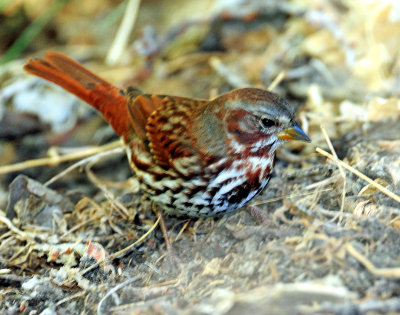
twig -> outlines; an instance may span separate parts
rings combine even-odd
[[[67,297],[57,302],[55,305],[56,308],[62,304],[63,304],[72,300],[80,297],[85,295],[87,293],[84,291],[82,291]]]
[[[140,243],[157,227],[160,220],[160,215],[157,220],[151,228],[143,235],[136,241],[132,244],[119,251],[112,254],[105,258],[100,260],[96,263],[85,269],[81,272],[81,275],[83,275],[89,271],[93,269],[102,263],[113,259],[128,251],[132,248]]]
[[[190,219],[186,221],[186,222],[181,229],[178,234],[175,238],[174,242],[177,242],[182,234],[186,229],[189,223],[190,223]]]
[[[61,156],[52,156],[38,159],[30,160],[10,165],[0,166],[0,175],[23,170],[29,168],[50,165],[57,165],[61,163],[82,158],[117,148],[122,146],[122,144],[119,140],[102,146],[92,147],[81,151],[68,154]]]
[[[237,88],[242,88],[248,86],[250,86],[243,78],[236,74],[232,71],[222,62],[220,58],[219,58],[215,56],[210,58],[209,63],[212,68],[217,72],[217,74],[224,78],[232,87]]]
[[[267,90],[272,91],[279,85],[282,80],[286,78],[286,74],[285,71],[281,71],[276,77],[270,84],[267,88]]]
[[[5,268],[7,269],[0,269],[0,275],[8,274],[11,273],[11,269]]]
[[[357,176],[370,184],[394,200],[400,203],[400,196],[392,192],[383,186],[374,181],[356,169],[344,162],[335,158],[334,156],[325,151],[320,148],[317,147],[316,150],[320,154],[325,156],[334,161],[342,166],[346,169],[353,173]]]
[[[3,280],[10,282],[18,282],[22,283],[26,282],[29,278],[24,276],[19,276],[12,274],[0,274],[0,279]],[[5,291],[3,291],[1,295],[3,295]]]
[[[78,224],[73,227],[67,231],[62,235],[60,237],[61,241],[63,239],[69,234],[75,231],[89,223],[93,221],[95,221],[103,217],[103,214],[96,216]]]
[[[140,4],[140,0],[129,0],[128,4],[126,8],[124,16],[116,35],[106,58],[106,63],[109,65],[115,65],[121,57],[126,48],[127,43],[130,35],[135,24]]]
[[[100,189],[104,194],[107,199],[111,202],[112,206],[122,214],[125,218],[129,218],[130,217],[128,209],[118,200],[116,199],[115,198],[113,193],[107,189],[106,185],[103,184],[91,170],[91,168],[96,162],[96,160],[91,160],[86,166],[86,172],[90,181]]]
[[[324,215],[332,217],[335,219],[336,218],[338,214],[337,210],[328,210],[324,209],[321,207],[316,207],[314,210],[314,212],[323,214]],[[345,212],[341,214],[342,217],[349,218],[353,218],[354,216],[354,214]],[[333,221],[332,219],[331,221]]]
[[[305,193],[293,194],[289,195],[285,195],[274,198],[253,203],[249,206],[256,206],[274,202],[282,200],[288,198],[298,197],[302,197],[315,194],[314,190],[313,192]],[[333,189],[331,188],[326,188],[328,189],[323,189],[318,192],[323,192],[330,191]]]
[[[304,186],[304,190],[309,190],[320,187],[329,185],[336,181],[338,179],[338,175],[334,175],[334,176],[329,177],[322,180],[318,182],[316,182],[305,187]]]
[[[131,283],[136,281],[140,279],[142,277],[138,276],[136,276],[132,278],[122,283],[121,283],[109,291],[101,300],[98,305],[97,310],[97,314],[104,314],[103,308],[103,304],[106,299],[111,295],[115,293],[115,292]]]
[[[153,265],[150,265],[145,263],[146,266],[150,268],[150,272],[145,280],[143,280],[143,284],[148,284],[150,281],[154,273],[161,274],[160,270],[156,268],[156,267],[160,261],[164,259],[166,255],[166,253],[160,255],[158,259],[155,261]]]
[[[345,199],[346,193],[346,174],[343,169],[341,165],[338,162],[338,165],[339,171],[343,180],[342,198],[341,202],[340,213],[344,212]],[[334,157],[335,161],[338,161],[338,157],[329,137],[324,127],[321,125],[320,127],[323,134],[331,152]],[[339,224],[342,221],[342,217],[340,217],[338,221]],[[331,220],[336,220],[336,216]]]
[[[20,230],[16,227],[13,224],[9,219],[3,216],[0,216],[0,222],[6,224],[9,229],[10,230],[16,234],[20,235],[23,238],[21,239],[27,240],[28,238],[28,234]]]
[[[94,155],[92,155],[87,158],[83,159],[76,163],[75,163],[56,175],[45,183],[44,186],[48,186],[67,174],[73,170],[79,167],[88,163],[93,160],[96,160],[102,157],[119,153],[123,152],[123,147],[116,147],[118,148],[108,150]]]
[[[112,307],[108,310],[113,314],[132,313],[132,309],[133,310],[137,308],[143,309],[149,306],[157,303],[158,301],[157,297],[162,297],[163,299],[168,292],[170,287],[175,286],[179,283],[179,280],[173,279],[174,280],[169,280],[162,283],[154,284],[149,286],[143,287],[131,287],[131,293],[136,297],[143,300],[133,303],[120,305]]]
[[[364,256],[355,249],[351,244],[347,244],[346,246],[346,250],[356,259],[370,272],[374,275],[392,279],[394,278],[399,279],[400,277],[400,268],[378,268],[373,265],[371,261],[370,261]]]

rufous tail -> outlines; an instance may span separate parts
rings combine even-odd
[[[121,93],[121,89],[100,78],[77,62],[62,54],[57,52],[48,52],[44,59],[31,59],[25,64],[24,69],[28,72],[54,83],[74,94],[98,110],[118,135],[126,138],[129,132],[129,122],[127,104],[127,98]]]

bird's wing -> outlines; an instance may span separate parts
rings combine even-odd
[[[130,115],[130,120],[134,131],[143,141],[148,143],[148,147],[154,161],[157,165],[167,170],[171,168],[185,176],[198,171],[202,163],[201,159],[204,153],[202,149],[199,145],[193,130],[193,118],[196,112],[205,107],[209,101],[180,97],[159,95],[141,94],[136,97],[128,106],[128,111]]]

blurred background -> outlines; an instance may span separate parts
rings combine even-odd
[[[18,81],[23,74],[19,66],[30,56],[43,56],[47,50],[58,50],[88,64],[107,79],[122,86],[135,85],[148,92],[208,98],[237,87],[252,86],[268,88],[275,79],[274,91],[290,99],[295,106],[301,105],[302,118],[311,133],[323,121],[331,137],[337,137],[363,122],[383,119],[397,113],[399,108],[395,99],[399,92],[399,64],[400,4],[393,0],[356,0],[352,1],[330,0],[257,1],[245,0],[180,0],[168,1],[146,0],[117,1],[105,0],[3,0],[0,5],[0,51],[1,75],[0,114],[21,107],[58,130],[68,129],[74,121],[66,119],[67,113],[54,113],[55,119],[45,117],[27,105],[23,94],[28,93],[29,88]],[[312,137],[318,141],[319,135]]]

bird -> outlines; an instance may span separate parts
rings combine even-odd
[[[140,184],[140,188],[164,213],[175,216],[198,217],[218,217],[244,207],[262,192],[269,182],[275,163],[277,148],[285,142],[296,140],[311,142],[310,138],[301,128],[295,117],[295,109],[284,99],[270,91],[251,87],[236,89],[209,100],[177,96],[144,93],[137,88],[129,87],[123,90],[101,78],[76,61],[58,52],[47,52],[44,59],[37,58],[29,59],[23,68],[28,72],[60,86],[81,99],[99,111],[115,132],[124,142],[129,163]]]

